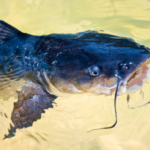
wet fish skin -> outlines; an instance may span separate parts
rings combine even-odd
[[[8,24],[0,20],[0,90],[8,86],[11,79],[12,80],[18,80],[21,78],[28,81],[38,85],[40,84],[43,90],[47,91],[49,95],[53,94],[58,96],[55,91],[51,91],[52,85],[59,91],[63,93],[93,92],[99,94],[110,94],[109,89],[116,86],[112,84],[112,87],[107,87],[106,82],[115,77],[118,78],[118,82],[114,84],[118,86],[122,85],[127,77],[131,74],[140,66],[150,57],[150,49],[138,44],[132,40],[127,38],[101,33],[95,31],[91,31],[83,32],[75,34],[53,34],[40,36],[36,36],[21,32]],[[51,108],[52,107],[51,103],[54,98],[49,100],[49,104],[46,108],[43,104],[43,106],[39,111],[32,105],[29,110],[36,110],[38,115],[33,117],[28,120],[29,118],[22,120],[28,124],[23,125],[23,128],[29,124],[41,115],[43,109]],[[12,115],[12,121],[14,121],[15,126],[12,130],[21,127],[17,125],[20,121],[21,117],[15,120],[14,114],[15,110],[17,111],[18,107],[22,106],[22,102],[28,105],[28,101],[32,101],[32,99],[24,99],[27,101],[21,101],[21,106],[20,103],[20,98],[14,108]],[[117,87],[115,98],[115,115],[116,113],[116,100],[118,92],[119,87]],[[43,101],[42,102],[42,98],[38,98],[37,105],[41,105]],[[21,113],[23,116],[23,111],[26,111],[26,106]],[[98,68],[98,75],[97,72],[93,73]],[[116,122],[112,127],[116,125],[117,121]],[[30,123],[28,121],[32,120]]]
[[[147,59],[149,58],[150,54],[150,50],[138,44],[132,40],[127,38],[96,32],[95,31],[83,32],[75,34],[53,34],[42,36],[35,36],[23,33],[13,27],[2,21],[0,21],[0,58],[1,56],[0,63],[1,64],[0,71],[0,75],[13,79],[22,78],[28,75],[27,74],[32,72],[35,78],[28,76],[28,80],[38,83],[39,77],[45,71],[50,81],[59,91],[72,93],[82,91],[89,91],[93,88],[99,85],[103,85],[105,81],[113,77],[118,76],[123,80],[130,74]],[[101,72],[100,76],[94,77],[89,75],[88,68],[94,65],[99,67]],[[128,67],[128,69],[124,69],[119,66],[122,64],[126,64]],[[44,85],[48,91],[47,87],[49,83],[48,84],[45,78],[43,81]],[[67,85],[64,87],[64,83]]]
[[[85,32],[72,35],[50,35],[44,39],[44,42],[41,42],[40,46],[36,50],[37,55],[40,55],[41,60],[45,62],[50,66],[54,66],[56,69],[55,75],[51,76],[51,83],[61,91],[64,92],[66,91],[61,88],[60,80],[62,83],[66,83],[68,81],[80,90],[85,92],[85,89],[90,89],[91,86],[96,86],[96,82],[100,85],[104,84],[103,80],[104,81],[108,80],[113,77],[118,76],[123,80],[127,77],[146,60],[150,57],[150,49],[146,48],[127,38],[120,37],[111,35],[94,32]],[[100,67],[101,72],[100,76],[96,77],[90,76],[88,71],[89,67],[94,66],[92,65]],[[122,68],[125,64],[129,69]],[[68,90],[66,89],[67,92],[71,92]],[[50,49],[49,45],[52,45]],[[56,44],[58,46],[55,48]]]
[[[11,79],[16,79],[21,77],[26,73],[32,70],[31,65],[33,60],[31,61],[33,55],[31,55],[33,53],[34,47],[35,42],[36,44],[36,38],[35,37],[21,32],[4,22],[2,21],[0,21],[0,78],[2,83],[2,79],[8,78]],[[29,58],[30,55],[30,59]]]

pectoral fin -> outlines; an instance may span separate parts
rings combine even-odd
[[[14,103],[14,108],[11,117],[11,119],[14,125],[14,127],[11,126],[11,128],[8,135],[5,135],[5,138],[3,139],[8,138],[14,136],[17,128],[24,128],[32,126],[33,122],[41,118],[41,114],[44,113],[44,109],[53,108],[54,99],[57,98],[44,92],[44,90],[39,86],[34,87],[30,86],[24,86],[20,92],[18,92],[18,101]]]

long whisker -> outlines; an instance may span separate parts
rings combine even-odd
[[[117,112],[116,105],[118,93],[121,82],[121,78],[118,77],[117,88],[116,89],[114,101],[114,104],[115,116],[116,121],[115,122],[112,126],[108,127],[106,127],[94,129],[88,131],[86,132],[90,132],[94,130],[107,129],[113,128],[117,123]]]
[[[141,105],[135,107],[131,107],[129,103],[130,97],[128,93],[127,98],[127,103],[129,108],[131,109],[135,109],[141,107],[150,103],[150,101],[148,101],[148,102]]]

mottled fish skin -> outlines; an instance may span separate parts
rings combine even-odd
[[[0,21],[0,90],[8,86],[11,80],[17,81],[20,79],[28,80],[37,86],[31,87],[23,87],[21,92],[19,93],[18,100],[14,105],[14,109],[12,113],[12,121],[15,126],[9,131],[14,131],[18,128],[26,127],[32,125],[33,121],[40,117],[44,109],[52,108],[52,103],[55,98],[52,94],[59,96],[60,93],[70,93],[91,92],[99,94],[106,94],[110,95],[116,88],[115,101],[115,115],[116,113],[116,101],[119,87],[126,83],[125,80],[150,57],[150,49],[138,44],[131,39],[108,34],[103,33],[99,33],[95,31],[88,31],[75,34],[53,34],[40,36],[36,36],[21,32],[3,21]],[[44,96],[41,94],[34,93],[37,87],[41,86],[43,91],[45,92]],[[24,90],[28,93],[28,94],[22,98]],[[30,95],[27,91],[32,88]],[[116,126],[117,118],[115,123],[112,127]]]
[[[85,32],[69,35],[64,35],[54,34],[43,37],[40,38],[36,47],[35,48],[36,54],[39,59],[50,66],[56,68],[53,75],[47,75],[50,81],[59,91],[64,92],[69,92],[67,93],[74,92],[71,87],[69,90],[69,83],[77,88],[75,92],[78,90],[82,92],[91,91],[91,87],[105,84],[101,81],[106,81],[118,75],[123,81],[126,78],[135,70],[145,61],[149,58],[150,54],[150,49],[138,44],[131,39],[102,33],[94,32],[90,32]],[[94,76],[89,75],[89,68],[92,66],[98,66],[100,70],[100,75],[92,77]],[[128,69],[122,67],[126,65]],[[67,87],[63,84],[66,83]]]
[[[19,78],[24,78],[33,82],[42,82],[49,93],[49,84],[47,80],[43,74],[45,72],[49,80],[59,91],[64,92],[72,93],[90,91],[92,87],[103,85],[105,81],[113,77],[118,76],[123,80],[145,61],[150,55],[150,50],[147,48],[138,44],[132,40],[127,38],[96,32],[95,31],[83,32],[75,34],[52,34],[44,36],[35,36],[24,33],[19,31],[13,27],[2,21],[0,21],[0,65],[0,73],[1,87],[5,86],[8,79],[15,80]],[[89,73],[89,68],[94,65],[94,66],[98,66],[100,70],[100,74],[97,76],[91,76]],[[121,68],[119,64],[126,64],[128,67],[128,69]]]

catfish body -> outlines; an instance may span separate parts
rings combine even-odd
[[[27,34],[24,34],[19,31],[11,26],[2,21],[0,23],[0,73],[1,83],[6,80],[7,82],[5,82],[3,86],[3,84],[1,84],[2,89],[4,85],[7,86],[8,86],[9,83],[9,80],[16,80],[24,75],[24,73],[29,71],[32,68],[30,64],[32,63],[31,60],[33,61],[31,53],[33,53],[34,45],[36,43],[36,39],[34,37]],[[29,54],[31,59],[25,59],[29,56]],[[30,42],[28,41],[30,38]]]
[[[24,95],[24,91],[27,96],[18,96],[18,102],[14,104],[14,109],[12,113],[12,121],[16,127],[10,129],[13,131],[19,128],[31,126],[33,121],[40,117],[44,109],[53,108],[52,104],[53,100],[64,93],[81,93],[90,92],[98,94],[105,94],[109,95],[116,91],[114,104],[115,108],[116,122],[110,128],[115,126],[117,122],[116,102],[118,93],[120,92],[126,93],[132,89],[137,90],[141,88],[145,80],[150,77],[150,49],[135,42],[131,39],[108,34],[100,33],[93,31],[88,31],[75,34],[53,34],[40,36],[36,36],[24,33],[4,22],[0,20],[0,90],[8,87],[11,80],[16,82],[21,79],[31,82],[29,90],[23,84],[21,94]],[[44,93],[40,95],[34,92],[39,86]],[[24,117],[24,113],[29,114]],[[35,89],[30,91],[29,93],[30,89]],[[30,103],[35,105],[29,105]]]
[[[23,33],[13,27],[2,21],[0,23],[0,74],[1,74],[0,78],[5,79],[16,80],[19,78],[25,78],[34,82],[38,82],[42,83],[49,92],[51,93],[48,81],[49,80],[59,91],[64,92],[72,93],[81,92],[90,92],[101,93],[101,91],[95,92],[96,85],[97,86],[103,85],[103,88],[107,87],[107,81],[112,78],[116,75],[121,77],[123,80],[149,58],[149,49],[142,46],[130,39],[112,35],[95,32],[85,32],[74,34],[53,34],[45,36],[35,36]],[[95,76],[89,75],[89,68],[92,66],[98,66],[99,70],[99,74]],[[126,65],[128,69],[122,68]],[[43,74],[44,71],[46,74],[46,78]],[[3,84],[6,85],[6,82]]]

